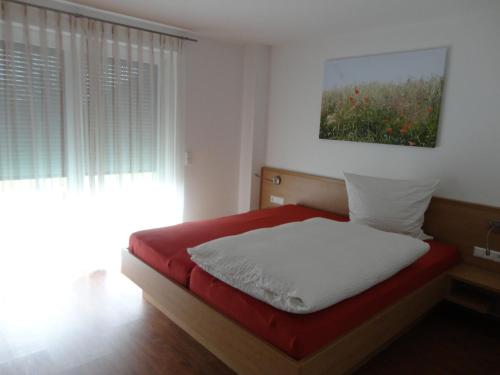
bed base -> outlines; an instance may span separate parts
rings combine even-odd
[[[301,360],[296,360],[251,333],[204,302],[184,287],[168,279],[125,249],[122,252],[122,273],[140,287],[143,291],[144,298],[231,368],[239,374],[289,374],[293,375],[332,374],[343,374],[351,372],[407,329],[435,305],[442,300],[448,291],[449,279],[446,274],[441,275],[371,318],[363,324],[331,343],[321,350]]]

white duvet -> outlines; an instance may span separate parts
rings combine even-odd
[[[281,310],[299,314],[309,313],[323,309],[345,299],[360,293],[393,275],[416,260],[429,250],[429,245],[421,240],[404,235],[385,232],[360,224],[339,222],[321,218],[315,218],[300,222],[289,223],[271,228],[260,229],[233,236],[220,238],[187,250],[192,260],[208,273],[238,289]]]

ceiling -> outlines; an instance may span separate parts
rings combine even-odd
[[[328,33],[337,32],[355,31],[360,28],[369,29],[384,24],[394,24],[417,23],[429,18],[442,17],[457,12],[470,11],[481,6],[499,0],[70,0],[73,2],[190,30],[197,34],[213,38],[239,42],[248,42],[270,44],[277,44],[320,34],[328,29]]]

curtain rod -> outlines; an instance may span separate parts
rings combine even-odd
[[[118,22],[111,21],[73,12],[58,9],[36,4],[31,4],[23,1],[17,0],[3,0],[9,2],[32,7],[65,14],[79,18],[84,18],[100,22],[107,23],[114,25],[138,30],[157,34],[175,38],[179,39],[193,42],[197,42],[199,40],[192,38],[188,37],[169,33],[162,32],[130,25]]]

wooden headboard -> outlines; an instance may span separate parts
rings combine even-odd
[[[472,256],[473,245],[485,247],[488,224],[491,220],[500,219],[500,208],[435,197],[434,197],[426,213],[424,228],[425,232],[444,242],[456,245],[459,249],[465,262],[495,271],[500,273],[500,263],[481,259]],[[271,195],[284,198],[284,204],[299,204],[348,216],[348,209],[347,194],[344,180],[307,174],[269,167],[264,167],[262,171],[260,203],[260,209],[277,206],[271,202]],[[494,249],[500,249],[500,235],[492,234],[490,238],[490,247]],[[271,181],[274,176],[280,176],[281,184],[277,185]]]

